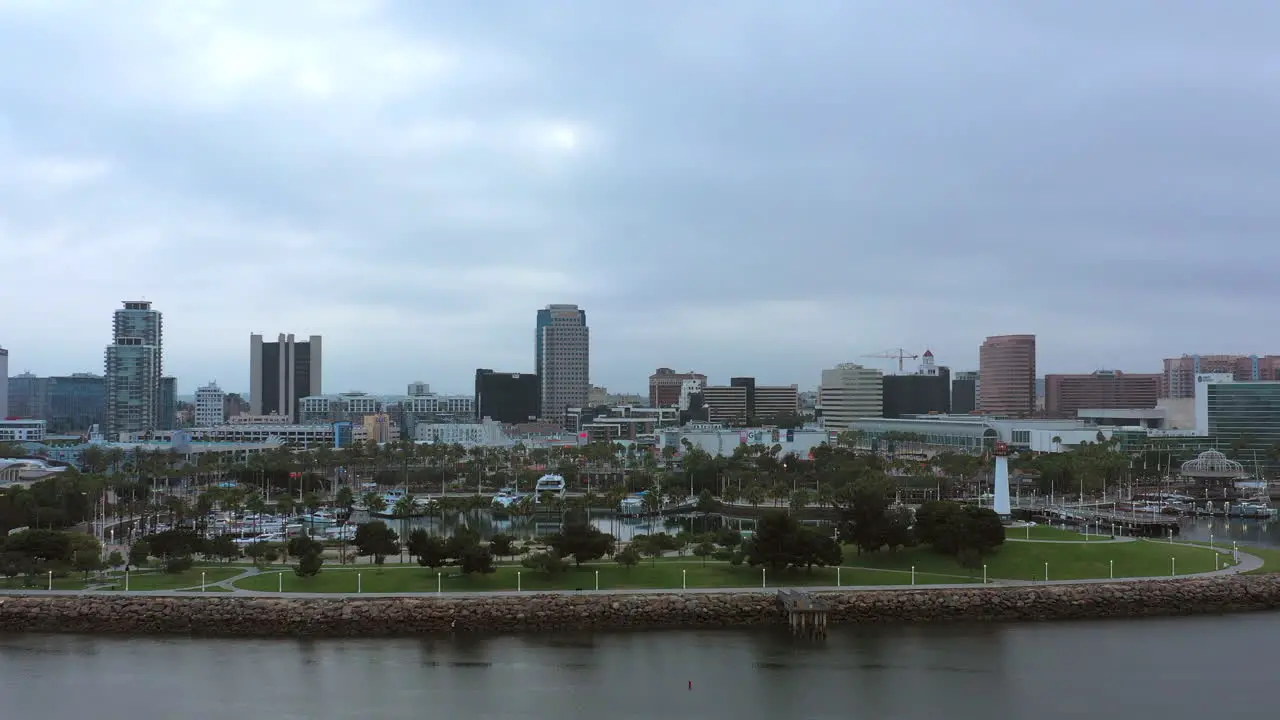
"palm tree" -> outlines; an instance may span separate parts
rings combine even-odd
[[[386,507],[386,502],[382,495],[376,492],[367,492],[362,497],[362,503],[370,514],[376,514],[385,511]]]
[[[354,503],[354,493],[349,486],[344,485],[337,490],[334,501],[336,506],[349,511]]]
[[[400,520],[400,536],[404,538],[408,538],[408,528],[409,520],[416,511],[413,495],[406,495],[398,500],[392,509],[392,516]],[[404,549],[405,543],[401,543],[401,562],[404,562]]]

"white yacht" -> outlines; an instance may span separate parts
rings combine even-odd
[[[559,475],[549,474],[543,476],[537,480],[534,491],[535,501],[539,501],[544,493],[551,493],[559,497],[564,497],[566,490],[566,484],[564,478]]]
[[[304,525],[313,526],[331,526],[337,523],[337,518],[331,511],[325,510],[318,510],[313,513],[307,513],[301,516],[300,519]]]

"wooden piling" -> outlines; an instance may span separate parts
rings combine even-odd
[[[787,621],[793,635],[816,639],[825,638],[827,633],[827,624],[828,608],[824,602],[807,593],[784,589],[777,592],[777,602],[781,610],[787,614]]]

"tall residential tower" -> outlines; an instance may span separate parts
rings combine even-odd
[[[264,342],[261,334],[251,334],[250,402],[252,415],[278,414],[292,422],[299,417],[299,399],[322,394],[321,384],[322,370],[321,336],[313,335],[305,342],[297,342],[293,334],[279,334],[276,342]]]
[[[118,438],[124,434],[150,432],[160,428],[162,408],[161,386],[162,370],[162,313],[152,309],[150,301],[125,301],[123,308],[115,311],[113,322],[113,341],[105,350],[106,399],[105,430],[108,438]]]
[[[590,387],[589,374],[589,331],[584,310],[573,304],[552,304],[537,312],[535,348],[535,370],[539,383],[539,406],[543,418],[564,426],[567,419],[566,409],[587,407]]]

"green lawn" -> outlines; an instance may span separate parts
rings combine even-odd
[[[1086,536],[1074,530],[1058,528],[1047,525],[1037,525],[1017,528],[1011,528],[1007,527],[1005,532],[1006,538],[1021,540],[1048,540],[1085,541],[1089,539],[1098,539],[1102,536],[1094,535]]]
[[[1280,573],[1280,549],[1254,546],[1242,546],[1238,547],[1242,553],[1246,553],[1259,557],[1263,562],[1263,566],[1257,570],[1251,571],[1245,574],[1269,574]],[[1217,549],[1230,549],[1230,544],[1219,541],[1214,544]],[[1197,546],[1209,547],[1208,542],[1194,542]]]
[[[166,574],[159,571],[131,572],[129,578],[129,591],[171,590],[200,587],[203,573],[205,582],[210,584],[231,578],[245,571],[244,567],[197,567],[178,574]],[[124,581],[123,574],[117,574],[110,578],[111,585],[103,589],[116,590],[124,590]]]
[[[595,590],[595,571],[599,571],[599,589],[677,589],[686,581],[689,588],[761,587],[761,569],[709,561],[704,567],[698,560],[681,562],[644,562],[628,570],[613,563],[598,563],[551,576],[511,566],[500,566],[494,574],[463,576],[454,568],[441,568],[441,589],[446,592],[517,590],[517,571],[522,590]],[[285,592],[357,592],[357,572],[362,591],[371,593],[432,592],[437,589],[437,571],[425,568],[401,566],[378,571],[372,568],[327,568],[314,578],[302,579],[291,571],[268,573],[244,579],[235,584],[241,589],[275,592],[282,577]],[[782,574],[766,573],[764,579],[770,587],[813,586],[836,586],[838,572],[832,568],[816,568],[811,571],[790,571]],[[839,580],[842,585],[885,585],[910,584],[910,571],[858,570],[846,568],[841,570]],[[916,578],[918,584],[970,582],[967,576],[953,577],[921,573]]]
[[[1221,557],[1215,568],[1215,552],[1206,547],[1190,547],[1146,540],[1118,543],[1006,543],[984,559],[991,579],[1043,580],[1047,561],[1049,580],[1108,578],[1114,562],[1114,577],[1168,577],[1175,568],[1178,575],[1211,571],[1225,566],[1229,558]],[[845,548],[845,566],[906,570],[915,565],[917,571],[935,574],[981,574],[981,568],[971,571],[960,567],[954,560],[923,547],[891,553],[856,554],[852,547]]]

